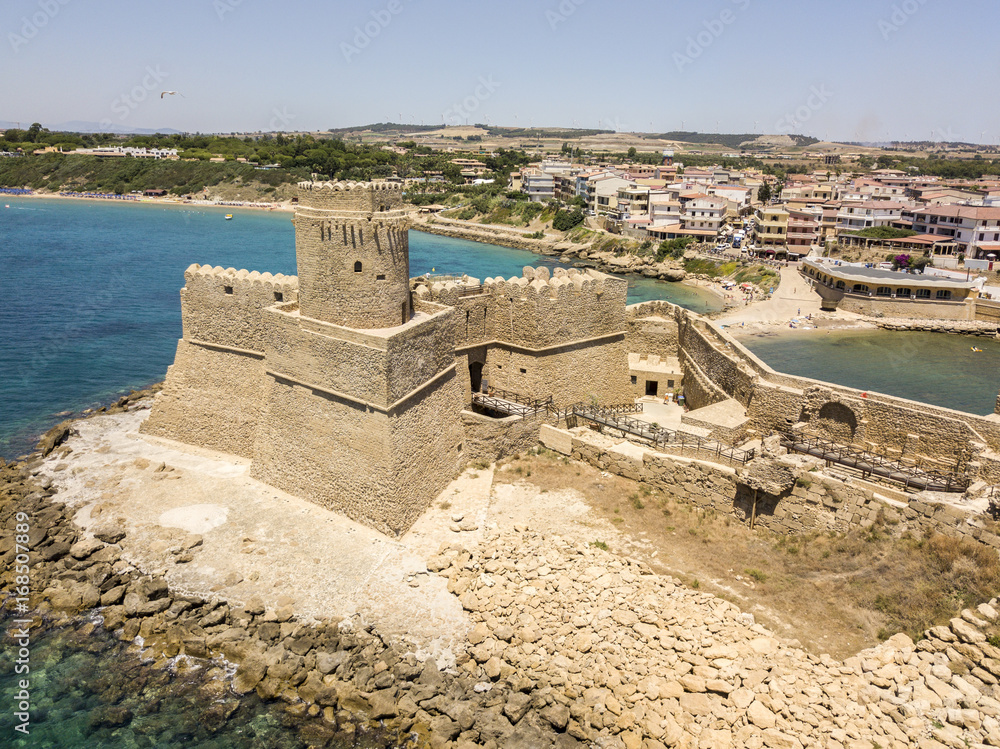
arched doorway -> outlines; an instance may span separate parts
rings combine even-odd
[[[829,401],[818,410],[816,426],[826,432],[827,436],[834,441],[849,444],[853,442],[857,428],[857,417],[851,408],[840,402]]]
[[[483,362],[469,362],[469,368],[471,387],[472,392],[475,393],[480,392],[482,385]]]

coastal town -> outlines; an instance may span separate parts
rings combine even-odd
[[[978,0],[961,7],[911,0],[780,6],[743,0],[614,8],[580,1],[302,3],[296,9],[230,0],[179,7],[13,0],[0,10],[7,78],[0,108],[0,258],[6,282],[0,335],[0,743],[17,749],[1000,749],[1000,135],[988,56],[998,9]],[[973,56],[931,53],[957,39]]]

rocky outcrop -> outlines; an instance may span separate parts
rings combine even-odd
[[[980,321],[962,321],[894,318],[877,318],[869,318],[879,328],[896,331],[910,331],[933,332],[996,338],[1000,327],[995,323]]]
[[[845,745],[895,747],[1000,745],[1000,650],[996,646],[997,601],[964,612],[947,626],[933,628],[917,645],[901,634],[844,662],[805,653],[794,643],[783,643],[731,603],[683,586],[677,580],[655,574],[643,564],[614,556],[596,547],[525,532],[507,538],[493,536],[478,553],[451,547],[432,560],[477,624],[470,632],[468,658],[461,666],[475,679],[518,687],[490,717],[490,730],[501,735],[514,731],[526,713],[575,739],[604,747],[820,747]],[[521,694],[531,694],[529,712]]]
[[[562,262],[572,263],[578,267],[591,267],[603,272],[621,274],[635,274],[672,282],[683,281],[688,275],[680,265],[672,261],[657,262],[653,255],[616,254],[611,252],[592,251],[590,244],[578,244],[563,240],[558,241],[548,236],[544,238],[533,238],[527,235],[493,226],[436,222],[432,219],[415,223],[413,228],[418,231],[527,250],[540,254],[559,257]]]

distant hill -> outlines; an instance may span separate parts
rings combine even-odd
[[[755,134],[722,134],[702,133],[690,131],[673,131],[664,133],[643,135],[647,138],[670,140],[688,143],[721,145],[730,148],[736,149],[745,144],[770,140],[776,137],[790,140],[795,146],[807,146],[819,142],[817,138],[801,135],[763,136]]]
[[[419,125],[391,123],[387,122],[332,129],[325,131],[334,137],[339,137],[343,135],[363,132],[386,133],[404,133],[430,131],[440,129],[441,125]]]
[[[184,131],[168,128],[155,129],[143,128],[130,128],[113,124],[109,125],[90,121],[70,121],[59,123],[40,123],[51,132],[97,133],[132,134],[148,135],[157,134],[183,134]],[[27,122],[16,123],[11,121],[0,121],[0,129],[7,129],[19,127],[26,130],[33,123]]]

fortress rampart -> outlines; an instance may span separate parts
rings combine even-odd
[[[193,264],[185,271],[185,285],[181,292],[183,334],[185,339],[192,342],[201,342],[264,353],[270,327],[265,319],[265,310],[276,305],[294,306],[298,299],[298,281],[297,277]]]
[[[361,183],[304,183],[295,219],[298,277],[192,264],[181,292],[183,337],[144,431],[250,459],[252,477],[345,514],[389,534],[402,534],[469,460],[491,459],[529,444],[543,421],[490,419],[466,410],[475,392],[503,389],[566,406],[574,403],[621,404],[644,391],[637,381],[683,377],[683,391],[692,410],[683,423],[712,439],[765,438],[777,431],[810,432],[889,457],[917,458],[930,468],[966,470],[973,481],[1000,484],[1000,415],[977,416],[773,371],[726,333],[695,314],[663,301],[626,306],[627,282],[592,270],[524,268],[519,278],[409,279],[408,216],[397,185]],[[718,496],[734,501],[728,488]]]
[[[659,343],[647,337],[649,311],[664,319],[671,307],[677,330],[677,348],[665,354],[679,356],[684,370],[684,393],[689,406],[694,410],[729,398],[744,406],[750,427],[758,436],[801,428],[842,444],[853,444],[888,457],[919,458],[929,468],[968,467],[971,477],[991,484],[1000,480],[1000,417],[976,415],[774,371],[728,334],[690,311],[662,302],[629,307],[629,317],[637,327],[630,330],[629,351]],[[666,322],[660,325],[663,343],[669,343],[671,328]],[[896,366],[917,366],[915,351],[915,362],[889,362]]]
[[[481,285],[476,278],[417,284],[414,295],[456,308],[457,347],[460,373],[480,368],[482,381],[493,387],[511,390],[535,397],[553,396],[560,404],[595,400],[602,403],[618,402],[628,394],[625,302],[628,282],[591,270],[557,269],[551,276],[547,268],[524,267],[521,277],[487,278]],[[470,374],[466,391],[471,396],[473,382]]]

